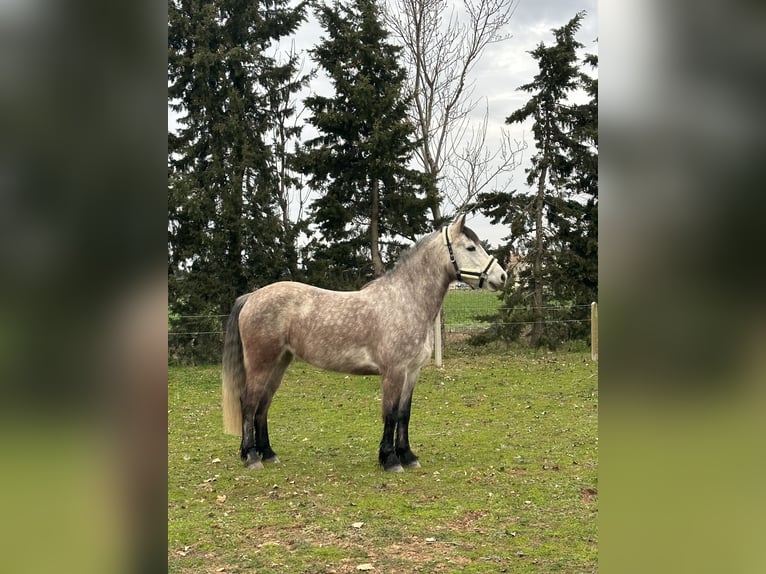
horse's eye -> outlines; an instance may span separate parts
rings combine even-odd
[[[476,247],[472,245],[466,248],[468,252],[469,251],[476,251]]]

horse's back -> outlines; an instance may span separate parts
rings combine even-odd
[[[377,316],[378,310],[367,294],[358,291],[344,292],[327,290],[296,282],[278,282],[256,290],[249,298],[241,313],[240,324],[243,341],[257,354],[274,354],[276,349],[289,351],[305,361],[325,369],[358,374],[379,374],[375,349]]]
[[[284,281],[270,284],[253,292],[250,296],[243,312],[250,314],[257,314],[260,320],[267,318],[278,322],[311,316],[319,320],[324,320],[339,311],[343,311],[349,307],[354,308],[358,311],[359,305],[355,305],[355,299],[362,292],[356,291],[332,291],[298,282]]]
[[[240,327],[243,331],[260,333],[264,336],[270,334],[284,338],[289,332],[292,324],[311,313],[317,298],[322,297],[324,290],[298,282],[283,281],[267,285],[252,292],[240,314]]]

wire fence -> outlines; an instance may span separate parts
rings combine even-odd
[[[543,325],[562,336],[573,336],[581,338],[590,331],[590,305],[548,305],[540,307],[506,307],[496,294],[487,292],[451,290],[445,300],[443,318],[444,350],[471,340],[476,344],[499,338],[516,339],[527,337],[536,321],[516,318],[520,314],[538,311]],[[170,318],[168,335],[169,361],[175,364],[194,364],[220,361],[223,344],[223,328],[228,315],[175,315]]]
[[[529,306],[521,307],[510,307],[503,305],[498,296],[492,293],[470,291],[466,292],[449,292],[444,305],[444,325],[447,332],[471,332],[485,329],[493,325],[533,325],[536,321],[527,319],[521,320],[511,318],[522,314],[539,311],[544,324],[573,323],[590,322],[587,311],[591,305],[547,305],[540,307]],[[573,318],[568,315],[582,310],[583,317]]]

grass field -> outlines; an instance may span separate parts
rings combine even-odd
[[[300,362],[291,366],[269,412],[272,445],[283,462],[260,471],[245,470],[238,457],[239,439],[221,433],[220,367],[169,368],[168,489],[168,572],[328,573],[373,572],[562,572],[568,574],[597,571],[597,368],[585,354],[521,354],[488,354],[446,360],[444,369],[425,368],[416,387],[410,429],[413,448],[423,466],[400,474],[385,474],[376,465],[381,426],[378,377],[354,377],[324,372]]]
[[[444,302],[444,310],[445,326],[449,329],[463,330],[489,326],[489,322],[480,320],[479,317],[493,315],[503,304],[497,293],[484,290],[462,290],[452,289],[447,292]]]

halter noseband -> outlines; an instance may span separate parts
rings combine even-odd
[[[485,280],[488,278],[488,273],[493,264],[497,262],[495,256],[490,256],[487,266],[480,272],[468,270],[461,270],[458,265],[454,253],[449,237],[449,226],[443,227],[444,237],[449,253],[450,261],[452,264],[456,273],[456,277],[458,281],[462,281],[462,276],[467,276],[479,279],[478,287],[481,289]]]

